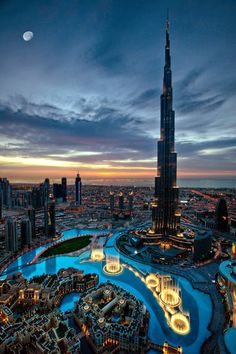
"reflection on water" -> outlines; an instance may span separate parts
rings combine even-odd
[[[55,274],[57,271],[57,257],[55,256],[56,257],[52,257],[47,260],[47,262],[45,262],[45,270],[46,274]],[[59,267],[61,268],[64,266]],[[64,269],[66,267],[65,265]]]

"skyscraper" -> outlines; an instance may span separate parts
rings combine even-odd
[[[224,232],[228,231],[228,213],[226,201],[224,198],[220,198],[218,202],[216,208],[216,226],[217,230]]]
[[[32,242],[32,232],[31,223],[29,219],[30,218],[26,218],[21,220],[21,246],[25,246],[26,245],[30,246]]]
[[[45,221],[45,233],[47,237],[55,237],[56,230],[55,219],[55,202],[52,201],[45,204],[44,223]]]
[[[7,208],[11,208],[12,204],[12,187],[7,179],[8,178],[0,178],[0,191],[2,198],[2,205],[3,205]]]
[[[62,194],[63,202],[66,202],[67,200],[67,179],[66,177],[62,177],[61,181],[62,187]]]
[[[10,218],[8,219],[7,220],[5,225],[6,237],[6,249],[7,251],[16,252],[18,249],[18,244],[17,229],[17,225],[16,221]]]
[[[75,202],[77,206],[80,206],[82,203],[82,198],[81,194],[82,188],[82,184],[80,174],[78,173],[75,180]]]
[[[49,198],[50,186],[50,182],[49,178],[45,178],[45,181],[41,184],[43,199],[43,207],[46,204]]]
[[[175,235],[177,231],[179,218],[176,214],[178,202],[178,189],[176,185],[177,155],[175,151],[175,113],[173,109],[172,80],[169,31],[170,32],[169,20],[167,17],[166,30],[165,59],[163,86],[163,92],[160,98],[160,139],[158,142],[158,154],[157,175],[155,179],[155,196],[157,199],[157,206],[155,212],[153,212],[153,224],[155,233],[162,234],[165,238],[169,235]]]
[[[32,203],[32,207],[35,209],[39,209],[43,207],[43,192],[42,187],[33,187],[32,190],[31,197]]]
[[[53,193],[54,199],[57,201],[61,201],[59,202],[63,201],[63,197],[62,184],[54,183],[53,186]]]

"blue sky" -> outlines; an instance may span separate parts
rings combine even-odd
[[[176,149],[178,153],[178,177],[235,177],[236,172],[236,72],[235,68],[236,46],[236,2],[232,0],[213,1],[101,0],[18,1],[6,0],[0,3],[0,156],[1,174],[15,180],[41,180],[46,174],[55,178],[65,175],[73,177],[78,168],[85,177],[124,177],[151,178],[155,175],[156,161],[156,141],[159,137],[159,97],[161,93],[164,59],[165,23],[167,7],[169,8],[171,25],[171,47],[174,97],[174,108],[176,112]],[[35,34],[31,41],[25,42],[21,36],[28,29]]]

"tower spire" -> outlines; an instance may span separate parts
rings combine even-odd
[[[170,24],[169,17],[169,8],[167,8],[167,12],[166,23],[166,29],[169,33]]]
[[[170,26],[169,13],[169,9],[167,9],[166,27],[166,36],[165,53],[165,67],[169,67],[169,69],[171,65],[170,54],[170,37],[169,39],[170,31]]]

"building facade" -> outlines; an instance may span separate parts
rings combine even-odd
[[[7,219],[5,227],[6,229],[6,250],[12,252],[16,252],[18,249],[18,244],[17,229],[17,225],[16,221],[10,218],[8,219]]]
[[[29,219],[30,218],[26,218],[21,220],[21,245],[24,246],[30,246],[32,243],[32,230],[31,223]]]
[[[75,202],[77,206],[80,206],[82,203],[82,184],[80,174],[78,173],[75,180]]]

